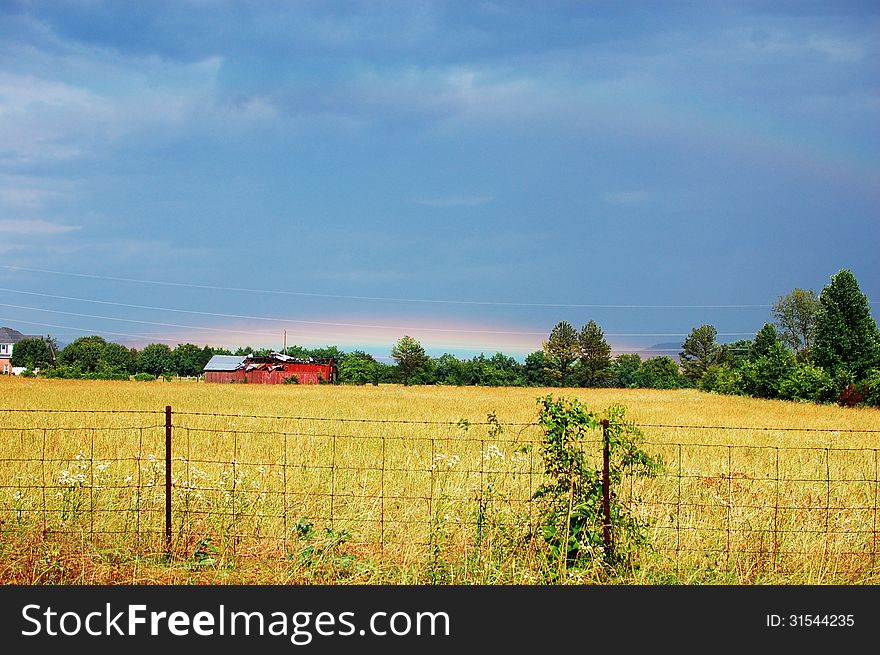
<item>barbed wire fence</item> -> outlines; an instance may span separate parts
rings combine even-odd
[[[541,428],[535,423],[504,423],[491,415],[485,421],[423,421],[315,416],[267,416],[198,412],[172,412],[170,407],[158,412],[102,410],[0,410],[0,536],[36,534],[86,539],[95,546],[190,560],[225,557],[299,559],[342,554],[406,563],[431,557],[480,559],[503,547],[505,538],[537,529],[539,517],[531,496],[544,479]],[[875,572],[878,547],[878,447],[847,447],[846,439],[858,436],[869,443],[880,431],[645,423],[636,425],[646,434],[645,448],[663,457],[663,471],[655,478],[625,478],[615,493],[648,527],[653,553],[674,569],[814,566]],[[586,447],[600,470],[603,440],[601,432]],[[803,445],[776,445],[777,435],[801,432]]]

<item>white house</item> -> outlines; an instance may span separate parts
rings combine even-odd
[[[32,338],[42,338],[39,336],[29,335],[25,335],[18,331],[8,327],[0,327],[0,373],[5,374],[20,374],[24,369],[20,367],[12,367],[11,361],[14,345],[23,339]]]

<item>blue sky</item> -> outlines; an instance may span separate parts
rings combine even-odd
[[[35,2],[0,0],[0,323],[28,333],[51,333],[64,343],[89,333],[137,346],[153,341],[281,347],[284,329],[289,344],[363,349],[383,357],[404,333],[420,339],[429,352],[526,354],[537,349],[557,321],[598,322],[617,351],[680,342],[693,327],[711,322],[725,340],[752,335],[770,318],[769,304],[795,287],[821,289],[840,268],[850,268],[872,302],[880,299],[880,5],[872,2],[254,2]]]

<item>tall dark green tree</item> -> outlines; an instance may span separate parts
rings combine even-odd
[[[391,349],[391,356],[395,361],[402,376],[404,385],[408,385],[412,376],[422,369],[429,363],[430,359],[426,354],[424,349],[416,339],[407,335],[398,340]]]
[[[772,324],[766,323],[756,335],[751,345],[749,352],[749,359],[755,360],[760,357],[767,355],[775,344],[781,343],[780,336]]]
[[[580,348],[577,331],[571,324],[565,321],[561,321],[555,325],[543,347],[545,370],[549,379],[559,386],[567,386],[571,381],[571,369],[580,356]]]
[[[862,292],[853,273],[845,269],[836,273],[820,294],[815,330],[815,340],[811,353],[812,362],[836,376],[840,374],[850,375],[857,380],[864,378],[870,369],[880,367],[880,332],[871,314],[869,301]]]
[[[604,387],[609,385],[613,375],[612,366],[611,347],[605,340],[603,330],[591,319],[581,330],[578,336],[579,354],[579,380],[586,387]]]
[[[685,376],[695,384],[711,366],[720,364],[724,358],[723,348],[714,340],[717,334],[716,328],[711,325],[705,324],[692,330],[682,345],[682,350],[679,355],[682,369]]]
[[[771,307],[771,312],[780,331],[780,339],[795,351],[801,359],[806,358],[813,343],[815,327],[818,316],[819,305],[818,294],[813,290],[797,288],[789,293],[778,297]]]

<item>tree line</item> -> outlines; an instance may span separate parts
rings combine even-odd
[[[834,402],[849,406],[864,404],[880,406],[880,330],[871,314],[869,300],[861,291],[854,275],[849,270],[840,270],[818,295],[812,290],[797,289],[778,298],[771,308],[776,323],[766,323],[753,339],[722,345],[715,342],[716,331],[712,325],[704,325],[694,329],[685,341],[680,357],[683,373],[696,386],[706,391],[766,398],[820,402]]]
[[[345,352],[334,346],[311,349],[295,345],[286,349],[288,356],[336,361],[339,383],[354,384],[399,383],[413,385],[655,388],[668,389],[693,387],[712,392],[794,400],[880,405],[880,333],[870,311],[870,305],[850,270],[841,270],[820,293],[799,288],[778,298],[770,307],[774,322],[765,324],[753,338],[718,344],[716,327],[707,324],[694,328],[683,342],[678,362],[667,355],[642,359],[639,354],[614,355],[599,325],[591,319],[579,330],[565,320],[556,324],[538,351],[528,354],[522,363],[502,352],[462,359],[447,353],[437,357],[428,356],[420,343],[410,335],[400,338],[391,348],[392,366],[361,350]],[[14,345],[12,363],[47,377],[114,379],[199,376],[212,355],[265,355],[274,351],[243,346],[234,350],[184,343],[172,348],[165,344],[151,343],[142,349],[128,348],[95,335],[78,338],[59,351],[52,337],[25,339]]]
[[[705,391],[774,399],[836,403],[850,406],[862,404],[880,406],[880,332],[870,310],[870,304],[852,272],[844,269],[835,274],[820,294],[800,287],[777,298],[770,308],[774,323],[766,323],[753,338],[724,344],[716,342],[717,329],[708,323],[692,329],[683,342],[678,362],[665,355],[642,360],[638,354],[618,354],[615,358],[601,328],[591,319],[579,330],[565,320],[555,325],[540,351],[530,354],[522,366],[500,354],[461,362],[446,354],[437,361],[426,356],[418,343],[407,336],[396,344],[392,354],[403,374],[403,382],[458,384],[513,384],[543,386],[642,388],[672,388],[695,387]]]

